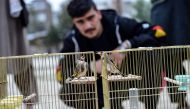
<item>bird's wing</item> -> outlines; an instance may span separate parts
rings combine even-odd
[[[118,73],[121,74],[121,73],[118,68],[115,61],[110,57],[108,55],[107,62],[108,66],[110,70],[110,72],[114,73]]]

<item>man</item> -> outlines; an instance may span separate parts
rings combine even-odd
[[[1,15],[0,20],[0,56],[4,57],[5,56],[11,56],[26,55],[28,52],[26,41],[25,37],[23,33],[23,29],[27,26],[28,22],[28,16],[27,12],[26,7],[23,0],[0,0],[0,11]],[[7,59],[6,63],[8,67],[8,73],[10,73],[14,74],[14,79],[16,84],[19,89],[19,90],[24,97],[28,96],[34,93],[37,94],[37,86],[35,76],[33,73],[33,67],[30,59],[25,59],[27,58],[20,59],[11,58]],[[26,103],[34,103],[38,101],[38,97],[37,96],[32,99]],[[26,108],[31,108],[30,104],[28,104]],[[20,7],[19,10],[18,9],[17,11],[18,7]],[[0,74],[2,73],[1,71]]]
[[[134,20],[119,16],[117,14],[114,10],[107,10],[101,11],[96,8],[96,6],[92,0],[71,0],[71,1],[68,6],[67,10],[72,19],[74,25],[68,36],[68,37],[65,38],[64,43],[63,49],[61,51],[62,53],[69,52],[73,52],[96,51],[109,51],[119,49],[119,50],[124,49],[142,47],[140,46],[146,47],[151,46],[151,47],[155,46],[159,46],[160,44],[159,40],[163,38],[160,38],[166,35],[165,34],[163,30],[158,26],[152,26],[148,23],[147,22],[143,22],[139,23]],[[98,74],[98,81],[97,79],[98,90],[99,108],[101,109],[104,105],[103,101],[102,84],[102,80],[100,76],[101,72],[101,64],[100,57],[96,56],[96,70]],[[61,94],[63,94],[70,89],[65,89],[64,85],[63,87],[60,91]],[[119,54],[113,56],[118,60],[119,60],[124,58]],[[64,102],[67,104],[71,106],[75,107],[77,106],[73,103]],[[63,96],[59,96],[65,101],[69,99]],[[63,71],[69,71],[65,69],[62,71],[65,73],[69,73]],[[119,105],[118,107],[114,107],[117,108],[121,108]],[[161,31],[157,31],[158,28]],[[63,61],[64,64],[64,58],[62,61]],[[67,59],[68,60],[71,58]]]
[[[152,6],[151,15],[152,23],[161,25],[165,30],[167,32],[167,36],[165,39],[165,44],[163,44],[168,46],[179,45],[189,45],[190,43],[190,1],[188,0],[152,0],[153,8]],[[183,68],[182,63],[184,60],[188,59],[188,55],[187,57],[186,54],[185,50],[181,50],[181,52],[180,53],[184,55],[179,58],[176,58],[176,54],[172,55],[172,57],[170,61],[172,60],[174,63],[176,60],[181,67],[183,70],[182,72],[174,71],[171,70],[176,67],[175,66],[171,66],[169,63],[165,64],[171,67],[164,67],[168,69],[166,69],[166,75],[171,78],[174,78],[175,75],[180,74],[185,74],[185,70]],[[185,94],[172,94],[170,95],[171,99],[171,102],[178,102],[179,104],[178,108],[184,107],[183,106],[184,103],[187,107],[187,105],[185,102],[185,95],[187,94],[183,93]],[[173,93],[177,91],[177,89],[171,88],[168,89],[169,93]],[[173,84],[168,83],[167,87],[173,86]],[[165,58],[169,60],[169,56]]]

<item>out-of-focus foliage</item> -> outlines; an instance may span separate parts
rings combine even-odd
[[[36,11],[33,11],[35,10],[31,8],[29,11],[30,15],[29,13],[30,17],[30,21],[29,24],[27,28],[27,32],[29,33],[33,33],[41,30],[40,28],[42,27],[38,28],[37,25],[41,24],[41,22],[39,22],[35,19],[36,17]],[[43,26],[43,25],[42,24],[42,26]]]
[[[72,21],[70,17],[67,12],[66,8],[67,4],[67,2],[65,2],[61,5],[61,9],[59,13],[58,14],[58,24],[51,27],[53,28],[50,28],[49,33],[50,36],[51,34],[55,36],[53,37],[57,37],[56,39],[62,40],[65,36],[68,31],[69,31],[72,26]],[[57,32],[57,35],[56,36],[50,32],[52,32],[55,31]],[[57,43],[60,41],[56,40],[54,40],[58,42]],[[54,41],[53,39],[52,41]]]
[[[65,38],[66,33],[68,32],[72,25],[72,23],[71,19],[67,13],[66,8],[67,3],[63,3],[61,9],[61,10],[58,15],[58,24],[51,27],[49,31],[48,30],[48,34],[45,39],[45,44],[46,42],[47,46],[52,47],[52,46],[56,47],[56,49],[58,49],[57,46],[58,47],[61,42],[62,42],[63,38]]]
[[[58,24],[60,34],[62,39],[63,38],[64,38],[66,33],[67,33],[72,26],[72,21],[70,17],[67,12],[67,8],[66,10],[67,6],[67,2],[65,3],[63,3],[61,7],[61,11],[60,11],[59,15],[58,19],[59,17],[59,26]]]
[[[52,46],[56,45],[61,41],[59,36],[58,29],[56,27],[52,26],[51,26],[49,31],[45,39],[45,42],[47,46]]]
[[[47,16],[51,14],[48,13],[50,9],[48,8],[50,8],[49,5],[44,3],[45,7],[45,9],[43,10],[39,10],[35,8],[34,4],[30,4],[28,7],[29,15],[29,24],[27,28],[27,32],[29,33],[33,33],[37,32],[46,31],[49,27],[49,25],[47,24],[51,23],[51,22],[49,19],[47,23],[47,18],[51,16]]]
[[[134,5],[134,7],[137,11],[138,12],[136,16],[134,17],[141,21],[143,20],[150,21],[150,17],[151,5],[150,1],[144,0],[137,0],[137,1]]]

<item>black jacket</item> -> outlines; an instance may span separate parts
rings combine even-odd
[[[126,39],[130,41],[132,45],[132,48],[140,47],[155,46],[159,46],[158,40],[154,38],[152,27],[149,23],[145,22],[143,22],[139,23],[132,19],[130,19],[123,17],[117,15],[115,11],[111,10],[103,10],[105,11],[101,11],[103,16],[102,21],[101,21],[103,25],[104,30],[102,36],[97,39],[88,39],[81,35],[79,31],[74,27],[73,28],[69,34],[65,39],[63,43],[64,45],[63,49],[61,51],[62,53],[67,52],[73,52],[78,51],[82,52],[87,51],[109,51],[114,49],[120,45]]]

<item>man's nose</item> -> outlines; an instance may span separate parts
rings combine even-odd
[[[92,28],[92,24],[90,22],[86,22],[85,25],[86,30],[87,29]]]

